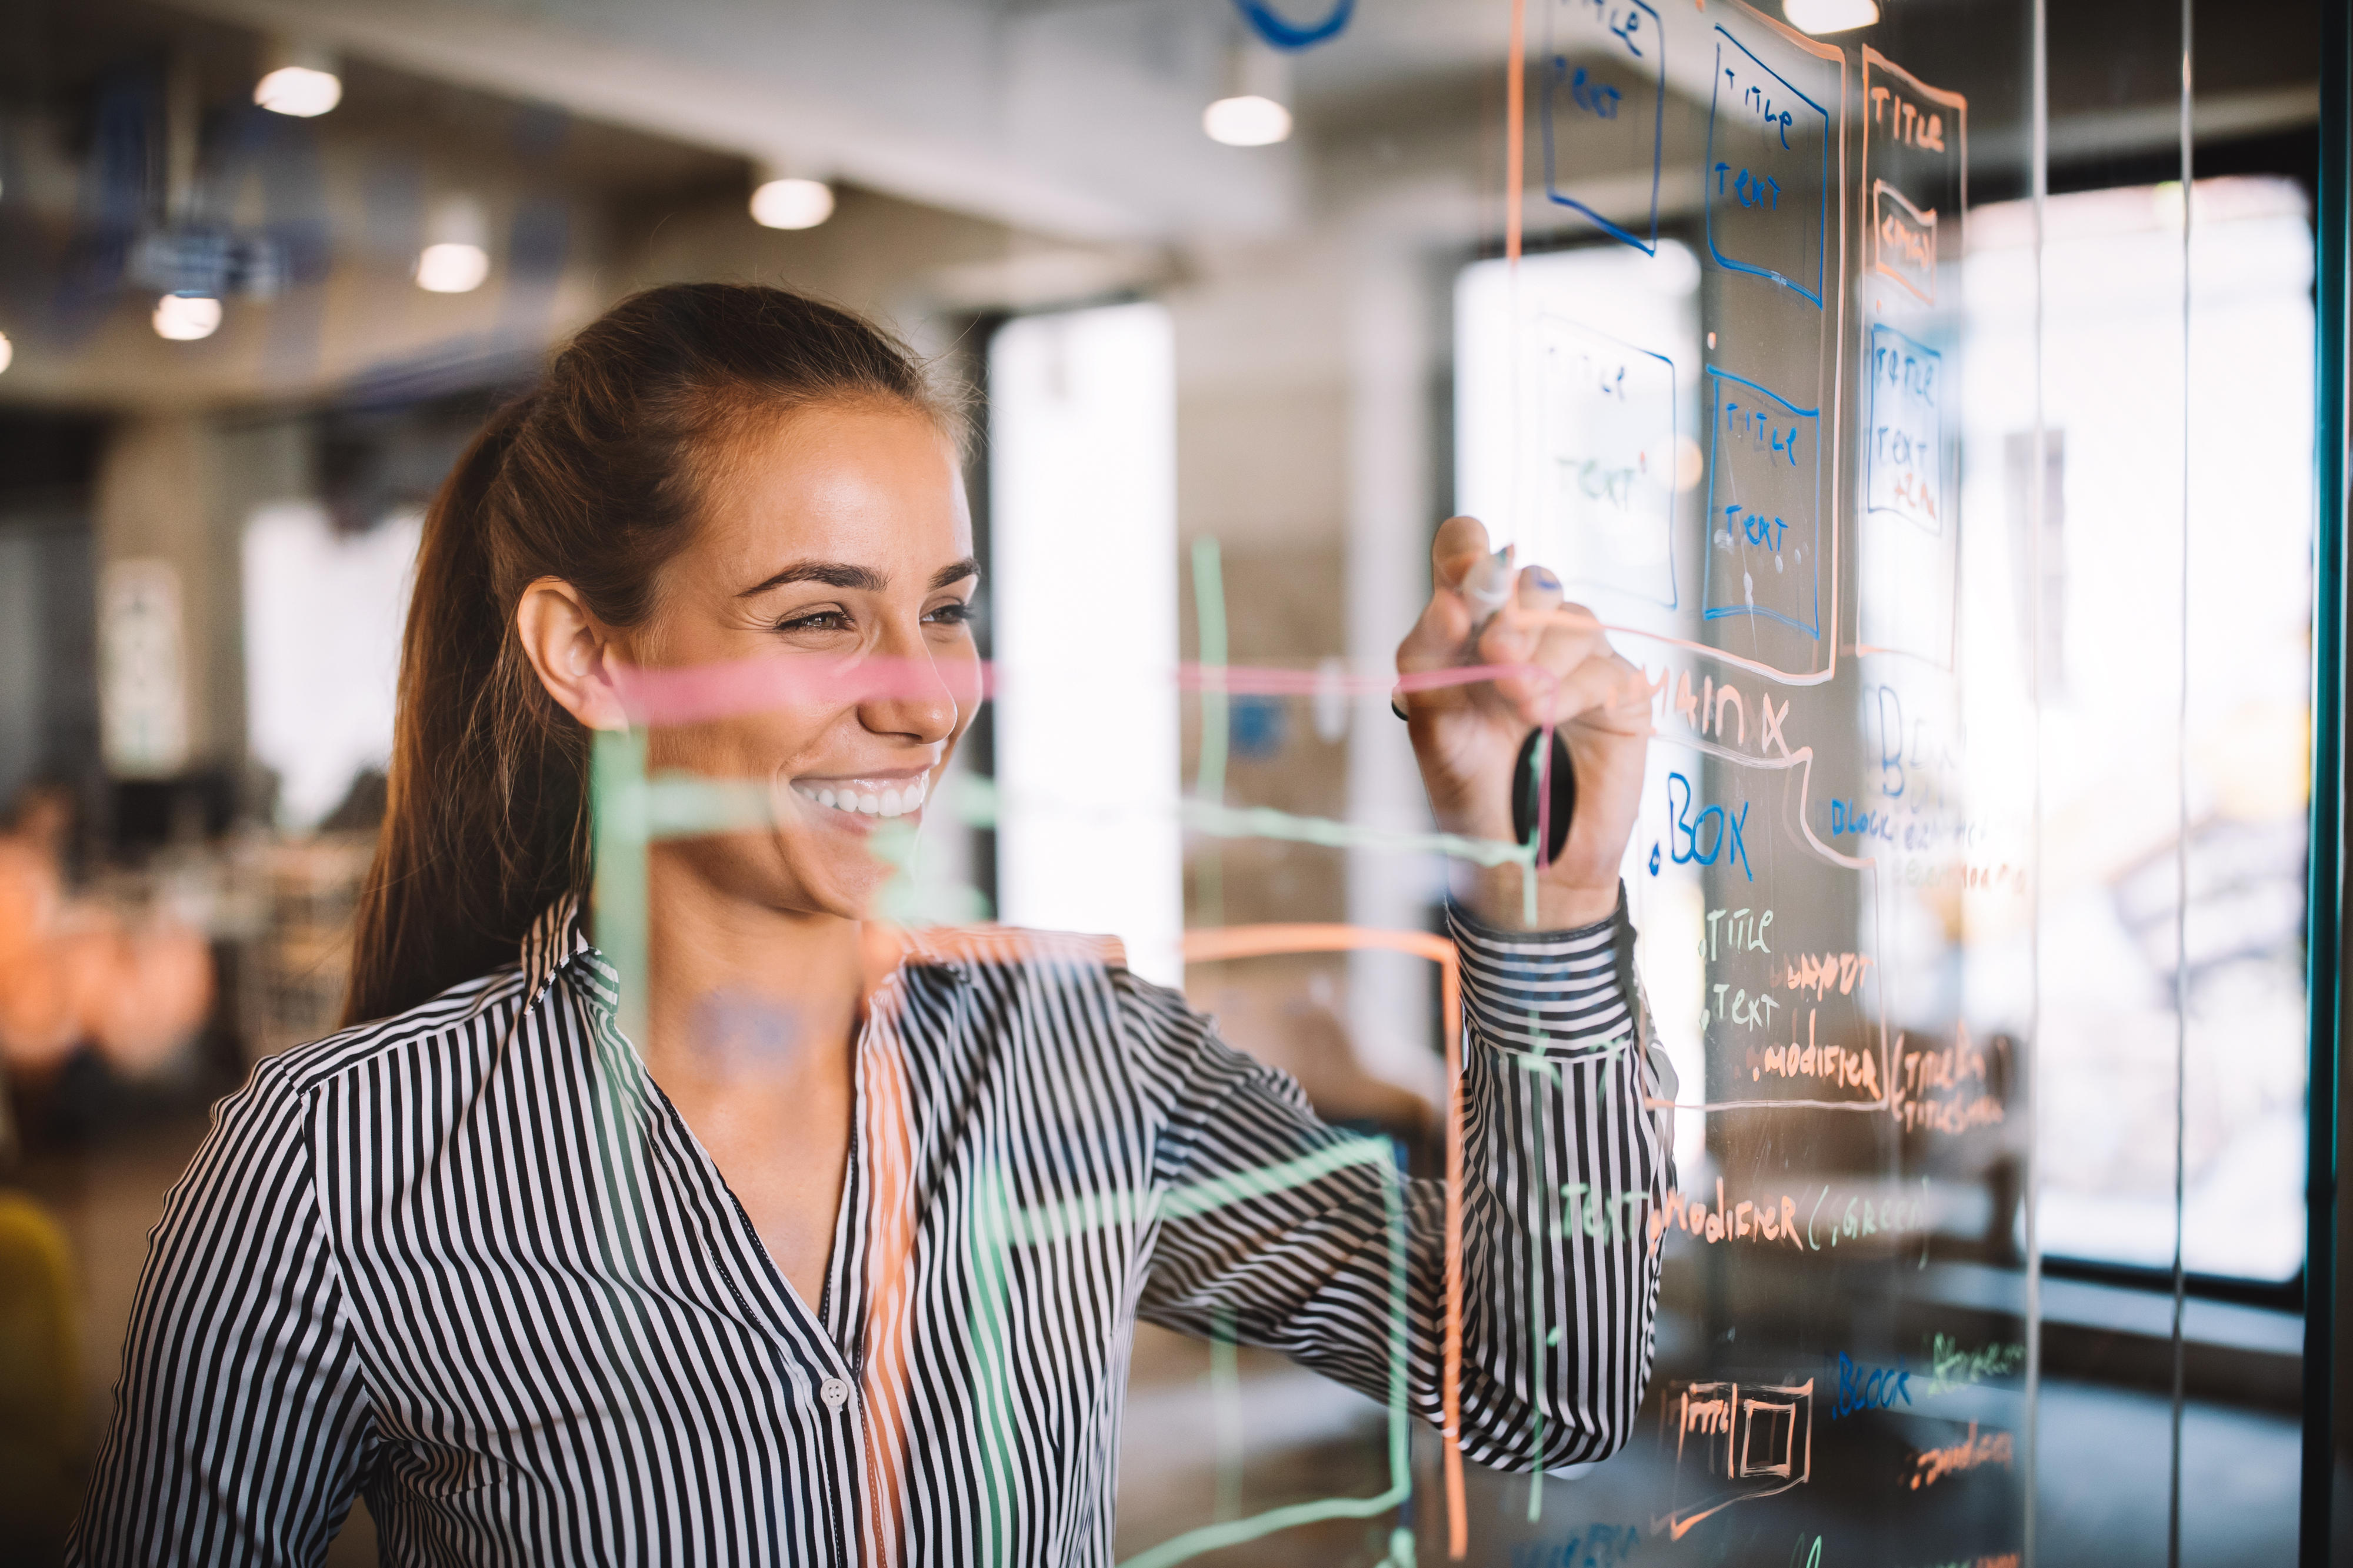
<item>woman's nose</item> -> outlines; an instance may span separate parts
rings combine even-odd
[[[946,666],[952,662],[971,666],[971,660],[941,660],[919,633],[913,636],[887,636],[881,639],[872,655],[882,667],[860,715],[865,727],[875,732],[904,734],[926,744],[944,741],[955,735],[960,720],[959,687],[977,682],[958,682]]]

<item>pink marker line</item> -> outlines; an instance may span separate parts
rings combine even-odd
[[[804,702],[947,699],[964,707],[993,697],[1005,680],[1021,679],[986,661],[947,662],[879,657],[841,663],[776,658],[672,668],[618,667],[613,683],[632,722],[642,726],[691,725]],[[1169,673],[1178,689],[1270,696],[1373,695],[1436,689],[1516,676],[1549,680],[1553,672],[1528,663],[1466,666],[1395,675],[1364,676],[1278,668],[1182,664]]]

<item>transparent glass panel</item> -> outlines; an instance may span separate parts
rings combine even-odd
[[[586,899],[580,1016],[512,1035],[501,1071],[593,1063],[596,1113],[500,1142],[472,1213],[491,1227],[541,1201],[505,1159],[602,1173],[577,1207],[650,1258],[729,1258],[705,1298],[606,1262],[546,1268],[677,1331],[642,1356],[479,1290],[481,1354],[419,1371],[405,1331],[354,1351],[459,1414],[374,1407],[311,1530],[338,1565],[417,1552],[420,1518],[511,1541],[503,1485],[627,1515],[640,1481],[744,1513],[811,1561],[1816,1568],[2286,1561],[2299,1500],[2315,577],[2313,8],[1978,0],[1075,0],[446,6],[282,5],[23,0],[0,76],[0,1398],[12,1415],[0,1538],[54,1563],[104,1436],[149,1236],[227,1096],[274,1060],[332,1068],[386,824],[478,788],[432,867],[496,868],[534,909],[453,907],[416,940],[482,941],[415,996],[531,962],[527,921],[563,894]],[[843,304],[897,334],[942,393],[887,479],[784,500],[744,482],[847,381],[866,415],[896,407],[838,359],[759,420],[791,354],[569,427],[565,463],[489,456],[435,509],[487,418],[529,390],[572,385],[552,354],[639,288],[751,279]],[[1494,581],[1433,596],[1433,537],[1458,514],[1585,609],[1639,681],[1640,779],[1511,723],[1451,751],[1439,710],[1532,678],[1474,651]],[[1554,832],[1626,805],[1626,940],[1482,934],[1456,921],[1473,889],[1532,921]],[[392,678],[417,584],[478,542],[452,516],[510,531],[439,599],[480,634],[440,747],[395,754]],[[577,571],[617,654],[596,729],[556,714],[512,629],[525,584]],[[678,637],[663,510],[682,497],[697,533],[756,492],[722,642]],[[767,1195],[823,1112],[846,1197],[796,1279]],[[965,593],[974,616],[754,615],[776,586]],[[394,1255],[455,1300],[481,1253],[376,1236],[389,1195],[333,1238],[339,1268]],[[456,1391],[518,1345],[596,1367],[595,1396],[525,1409],[523,1380]],[[530,1447],[587,1407],[643,1441],[592,1484]],[[467,495],[529,467],[567,552]],[[635,1428],[639,1373],[673,1379],[696,1442]],[[809,1043],[811,975],[834,986],[819,1087],[774,1072]],[[764,880],[819,823],[841,882]],[[744,1323],[785,1323],[721,1373],[674,1369]],[[668,994],[724,932],[754,932],[724,978]],[[696,1103],[678,1041],[743,1074]],[[839,562],[776,545],[852,512]],[[459,1142],[480,1095],[449,1092],[426,1121]],[[917,519],[955,548],[875,565]],[[697,922],[681,867],[741,921]],[[744,1481],[732,1440],[791,1460]],[[293,1246],[230,1253],[272,1280]],[[765,1142],[728,1131],[777,1099]]]

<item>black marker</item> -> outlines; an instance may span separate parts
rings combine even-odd
[[[1512,782],[1514,841],[1528,843],[1542,822],[1546,837],[1538,865],[1548,865],[1559,856],[1566,844],[1577,799],[1577,785],[1569,752],[1556,727],[1551,731],[1552,747],[1549,763],[1540,781],[1536,772],[1537,754],[1546,730],[1531,731],[1520,750]]]
[[[1567,749],[1556,729],[1552,731],[1552,753],[1539,778],[1538,754],[1546,730],[1539,728],[1527,734],[1516,760],[1511,788],[1514,842],[1529,843],[1542,826],[1546,840],[1539,852],[1539,865],[1546,865],[1558,857],[1566,843],[1577,798],[1575,775]],[[1506,545],[1467,573],[1462,589],[1475,614],[1474,639],[1510,597],[1514,589],[1514,546]]]

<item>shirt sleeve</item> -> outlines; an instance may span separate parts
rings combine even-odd
[[[109,1433],[66,1558],[69,1564],[192,1563],[319,1564],[356,1490],[369,1420],[339,1279],[314,1192],[308,1106],[280,1063],[264,1062],[243,1089],[225,1102],[189,1170],[170,1194],[137,1288]]]
[[[1507,934],[1450,910],[1463,985],[1464,1193],[1461,1436],[1466,1458],[1504,1469],[1548,1468],[1613,1453],[1629,1437],[1651,1369],[1659,1264],[1644,1230],[1671,1181],[1663,1121],[1645,1101],[1671,1099],[1633,977],[1632,935],[1622,898],[1611,918],[1578,931]],[[1444,1184],[1401,1179],[1386,1144],[1328,1128],[1313,1114],[1293,1080],[1231,1050],[1176,995],[1135,983],[1129,1015],[1155,1046],[1187,1060],[1161,1150],[1160,1224],[1138,1312],[1148,1321],[1204,1338],[1218,1333],[1283,1352],[1386,1404],[1398,1392],[1414,1412],[1435,1423],[1443,1414]]]

